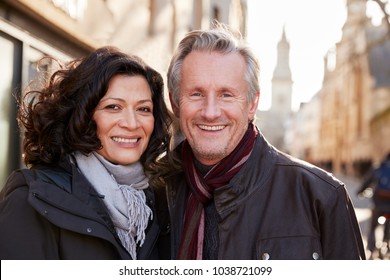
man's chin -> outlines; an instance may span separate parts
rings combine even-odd
[[[225,157],[227,156],[227,155],[224,148],[222,150],[220,146],[216,147],[209,146],[207,147],[203,147],[199,149],[193,149],[195,154],[197,158],[202,164],[209,165],[213,165],[219,162]]]

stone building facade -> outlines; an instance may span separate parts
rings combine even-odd
[[[310,150],[317,151],[310,156],[310,161],[332,172],[360,176],[364,174],[371,166],[379,163],[390,150],[390,45],[388,25],[374,26],[366,15],[366,1],[354,0],[347,0],[347,19],[344,25],[342,38],[335,48],[325,59],[326,66],[331,55],[335,55],[336,65],[334,69],[325,69],[322,89],[318,92],[312,102],[305,104],[305,107],[317,106],[320,99],[319,119],[317,131],[308,131],[306,135],[300,135],[300,139],[306,139],[309,133],[318,133],[318,143],[312,143]],[[300,110],[297,114],[302,116],[293,118],[301,122],[292,127],[299,127],[303,126],[310,121],[303,117],[304,113]],[[295,152],[307,160],[307,154],[301,150]],[[290,138],[294,133],[290,132]]]

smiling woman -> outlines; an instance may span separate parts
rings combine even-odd
[[[154,124],[152,94],[146,79],[142,76],[134,76],[118,75],[113,77],[109,84],[108,90],[106,94],[99,103],[93,116],[96,123],[98,136],[102,144],[102,148],[96,152],[112,163],[126,165],[133,163],[139,160],[146,149],[153,131]]]
[[[70,62],[54,73],[44,87],[39,90],[27,92],[20,107],[19,120],[24,129],[24,161],[29,168],[16,171],[11,174],[0,196],[0,259],[156,259],[160,257],[156,245],[160,230],[156,218],[154,194],[151,187],[158,183],[159,173],[162,169],[158,158],[168,150],[170,142],[169,128],[171,120],[163,98],[163,80],[160,74],[146,64],[138,57],[126,54],[113,47],[103,47],[83,58]]]

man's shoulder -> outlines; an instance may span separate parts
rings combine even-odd
[[[343,186],[345,184],[332,173],[316,165],[309,162],[285,153],[278,151],[276,163],[276,168],[280,168],[284,174],[298,178],[302,180],[306,180],[307,183],[319,184],[322,183],[336,189]]]

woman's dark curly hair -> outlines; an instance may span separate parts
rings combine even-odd
[[[28,165],[42,164],[53,165],[64,159],[71,153],[77,151],[87,154],[103,147],[97,135],[97,126],[93,118],[94,111],[100,100],[107,92],[110,80],[116,75],[143,76],[149,84],[152,94],[154,122],[154,129],[146,150],[141,158],[146,173],[150,179],[160,172],[158,168],[158,158],[168,150],[170,143],[170,128],[172,121],[171,116],[164,101],[164,85],[161,75],[142,61],[139,57],[126,54],[113,47],[102,47],[83,58],[74,60],[63,66],[50,77],[46,85],[40,90],[28,91],[24,96],[18,114],[19,125],[24,127],[24,138],[23,142],[24,162]]]

